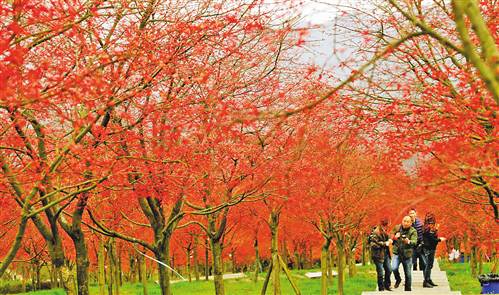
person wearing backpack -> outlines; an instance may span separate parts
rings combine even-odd
[[[431,213],[427,213],[425,217],[424,225],[423,238],[424,239],[423,248],[425,263],[424,277],[423,288],[431,288],[437,286],[431,279],[431,270],[433,266],[436,248],[438,243],[447,240],[443,237],[438,237],[438,231],[439,225],[435,223],[435,216]]]
[[[399,270],[399,267],[402,262],[404,271],[405,281],[405,291],[411,291],[412,277],[412,260],[414,248],[417,244],[417,232],[412,226],[412,220],[410,216],[405,216],[402,221],[402,224],[396,226],[392,231],[393,249],[392,271],[393,271],[396,281],[394,287],[398,288],[401,282],[401,278]]]
[[[390,277],[391,275],[391,269],[389,245],[393,242],[390,238],[386,230],[388,223],[387,219],[382,219],[380,224],[374,227],[371,233],[368,238],[369,245],[371,249],[371,258],[376,267],[377,277],[378,290],[381,291],[388,290],[386,291],[391,291],[390,285],[391,285]]]

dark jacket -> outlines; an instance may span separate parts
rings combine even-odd
[[[429,229],[428,229],[424,231],[423,236],[423,242],[424,240],[423,248],[430,250],[436,250],[437,244],[441,241],[439,240],[437,231],[433,231]]]
[[[406,259],[412,257],[413,253],[413,249],[417,243],[417,234],[416,230],[412,226],[405,230],[401,225],[397,225],[392,232],[393,234],[392,240],[394,241],[393,248],[393,254],[402,257]],[[397,232],[401,232],[401,236],[405,235],[410,241],[408,245],[404,243],[401,238],[396,238],[395,235]]]
[[[423,243],[423,224],[420,219],[416,218],[414,223],[411,225],[416,229],[417,233],[417,241],[419,245],[422,241]]]
[[[383,262],[386,255],[390,256],[389,249],[387,245],[386,247],[386,243],[389,239],[389,235],[379,226],[373,227],[373,229],[368,239],[371,250],[371,257],[374,262]]]

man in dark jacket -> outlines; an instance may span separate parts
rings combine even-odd
[[[401,282],[401,278],[399,268],[400,262],[403,265],[405,278],[405,291],[411,291],[412,275],[412,263],[413,249],[417,243],[417,232],[412,226],[412,220],[410,216],[405,216],[402,221],[402,225],[398,225],[394,228],[392,237],[393,243],[393,253],[392,268],[396,281],[394,287],[397,289]]]
[[[387,290],[391,291],[390,285],[391,285],[390,277],[391,275],[391,266],[389,246],[393,240],[389,240],[389,236],[386,230],[388,223],[387,219],[383,219],[378,226],[374,227],[368,239],[371,250],[371,257],[376,267],[377,277],[377,282],[379,291]]]
[[[419,259],[419,269],[422,271],[426,270],[425,269],[425,265],[422,248],[423,240],[423,224],[419,218],[417,217],[417,213],[415,208],[412,208],[409,212],[409,216],[411,217],[412,221],[412,227],[416,228],[417,233],[418,241],[417,239],[417,244],[414,248],[412,260],[413,268],[414,272],[415,271],[417,270],[418,262]]]

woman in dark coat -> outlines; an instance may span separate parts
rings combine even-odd
[[[425,262],[424,277],[423,288],[432,288],[433,286],[437,286],[431,279],[431,270],[433,266],[436,248],[438,243],[447,240],[443,237],[438,237],[438,230],[439,226],[440,225],[436,224],[434,215],[432,213],[428,213],[425,218],[423,233],[423,255]]]

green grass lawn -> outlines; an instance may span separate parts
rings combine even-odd
[[[358,274],[352,278],[347,278],[345,285],[346,293],[354,295],[366,290],[374,290],[376,285],[375,278],[375,270],[370,266],[358,267]],[[249,279],[237,279],[225,281],[226,294],[259,294],[263,284],[263,275],[256,284]],[[173,294],[178,295],[188,294],[197,295],[214,294],[213,282],[208,282],[207,281],[192,283],[184,282],[173,284]],[[320,271],[318,270],[308,270],[304,271],[293,271],[293,275],[303,295],[307,295],[320,294],[320,279],[308,279],[303,275],[309,271]],[[295,294],[285,276],[281,276],[281,285],[283,294]],[[337,283],[335,280],[328,294],[337,294]],[[270,294],[273,286],[269,285],[267,293]],[[129,293],[131,295],[142,294],[140,293]]]
[[[352,278],[347,277],[345,285],[345,293],[351,295],[360,295],[362,291],[369,290],[374,290],[376,286],[375,271],[373,266],[359,266],[357,275]],[[192,282],[178,282],[172,284],[173,295],[215,295],[213,281],[194,281]],[[255,284],[248,278],[224,280],[226,294],[260,294],[263,283],[264,276],[262,274],[259,281]],[[320,294],[320,279],[308,279],[303,275],[308,271],[320,271],[315,269],[313,270],[304,270],[292,271],[294,277],[303,295],[311,295]],[[126,283],[120,290],[120,295],[142,295],[142,284],[130,284]],[[283,294],[295,294],[284,275],[280,277]],[[23,294],[38,295],[61,295],[66,294],[61,290],[44,291],[25,293]],[[148,295],[160,295],[160,290],[157,284],[153,282],[148,284]],[[337,294],[337,283],[336,277],[328,294]],[[98,294],[98,287],[95,285],[90,285],[90,294]],[[272,285],[268,285],[267,294],[271,294]]]
[[[38,295],[66,295],[66,292],[62,289],[51,289],[51,290],[33,291],[34,292],[20,293],[21,294]]]
[[[452,290],[461,291],[463,295],[480,294],[481,290],[481,286],[477,279],[471,276],[470,268],[468,263],[456,263],[440,262],[441,269],[446,271],[448,276],[449,282]],[[375,271],[373,266],[359,266],[357,275],[352,278],[347,278],[345,285],[345,293],[349,295],[360,295],[362,291],[371,290],[375,290],[376,286]],[[177,282],[172,284],[173,295],[214,295],[214,290],[213,281],[202,281],[196,282]],[[260,275],[259,281],[255,284],[248,278],[224,280],[227,295],[228,294],[259,294],[263,284],[264,275]],[[305,273],[311,271],[320,271],[317,269],[310,270],[298,270],[292,271],[294,277],[303,295],[311,295],[320,294],[320,279],[309,279],[304,276]],[[142,285],[126,283],[120,290],[120,295],[142,295]],[[45,291],[31,292],[23,294],[38,295],[63,295],[66,293],[62,290],[47,290]],[[281,285],[283,294],[294,294],[293,290],[283,274],[281,277]],[[148,285],[148,295],[160,295],[159,285],[151,281]],[[337,294],[337,283],[336,278],[329,290],[328,294]],[[90,285],[90,294],[98,294],[98,287],[95,285]],[[486,263],[484,266],[484,273],[490,273],[491,264]],[[269,285],[267,293],[270,294],[273,286]]]
[[[446,262],[440,262],[440,266],[441,270],[446,271],[451,289],[451,290],[456,291],[461,291],[462,295],[473,294],[480,294],[481,290],[481,286],[477,278],[471,276],[471,271],[469,263],[451,263],[444,261]],[[484,263],[484,267],[483,269],[484,273],[490,273],[491,265],[490,263]]]

